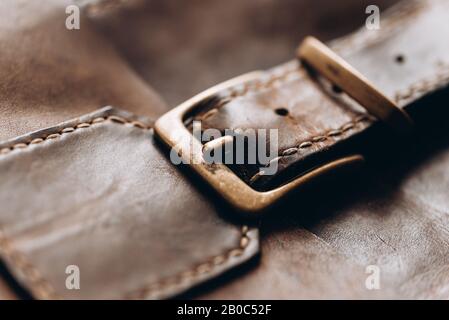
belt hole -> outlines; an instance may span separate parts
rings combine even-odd
[[[282,116],[287,116],[289,114],[289,110],[285,108],[276,108],[274,111],[277,115]]]
[[[341,94],[343,91],[340,87],[334,84],[332,86],[332,91],[336,94]]]
[[[401,64],[405,62],[405,56],[401,54],[399,54],[395,56],[395,61],[399,64]]]

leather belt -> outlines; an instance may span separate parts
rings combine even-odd
[[[435,14],[432,21],[425,18],[406,21],[399,30],[395,23],[385,22],[386,26],[374,36],[369,36],[370,30],[361,30],[355,35],[335,42],[332,46],[357,67],[359,72],[313,37],[306,39],[298,51],[299,58],[318,72],[312,76],[301,64],[291,63],[267,72],[257,72],[246,75],[217,86],[202,93],[164,115],[156,122],[155,131],[170,147],[178,146],[186,162],[223,197],[238,210],[248,213],[257,213],[271,206],[288,193],[336,169],[360,163],[363,159],[354,145],[343,151],[343,155],[329,156],[343,144],[350,144],[357,137],[377,126],[384,127],[375,120],[379,119],[397,133],[406,134],[412,131],[413,122],[407,111],[410,105],[446,85],[449,65],[446,58],[448,46],[437,44],[430,54],[423,54],[420,45],[413,40],[425,30],[445,30],[437,26],[447,19],[444,15]],[[280,128],[281,143],[277,157],[271,160],[279,163],[279,173],[272,176],[264,175],[250,166],[243,167],[239,177],[224,164],[209,164],[202,158],[200,142],[196,140],[190,143],[191,134],[185,125],[187,114],[209,128],[217,128],[223,132],[227,128]],[[411,16],[418,13],[411,8],[400,8]],[[387,43],[381,42],[384,34],[390,35]],[[367,39],[354,45],[353,40],[359,38]],[[386,47],[376,51],[376,45]],[[376,83],[380,89],[376,89],[370,80]],[[446,5],[439,3],[434,8]],[[363,139],[356,144],[364,144]],[[401,60],[396,59],[401,54]]]
[[[298,50],[298,57],[315,68],[319,73],[333,83],[333,85],[343,89],[345,93],[355,99],[366,111],[387,124],[394,130],[403,134],[411,132],[413,127],[413,122],[405,110],[401,109],[391,100],[379,91],[362,75],[318,40],[312,37],[307,37]]]
[[[332,170],[357,163],[364,159],[358,155],[350,156],[327,163],[273,190],[262,192],[254,190],[233,173],[224,163],[209,163],[205,161],[203,155],[204,145],[193,137],[186,127],[185,122],[187,115],[192,113],[199,107],[203,106],[205,101],[214,99],[214,95],[235,85],[240,85],[260,76],[257,72],[234,79],[210,89],[186,102],[163,116],[156,122],[155,131],[170,147],[176,148],[184,163],[188,163],[193,169],[238,210],[248,213],[256,214],[275,204],[278,200],[297,188]],[[222,143],[216,147],[222,147]]]
[[[429,270],[420,253],[432,255],[437,281],[443,278],[447,269],[446,239],[423,237],[438,229],[426,219],[415,216],[417,203],[401,214],[405,199],[397,197],[388,205],[376,202],[373,210],[391,210],[393,215],[369,225],[373,218],[362,209],[351,211],[341,218],[341,226],[320,225],[314,229],[326,242],[301,227],[308,223],[291,219],[305,208],[291,200],[282,203],[295,209],[290,212],[267,208],[288,193],[334,171],[355,164],[377,152],[384,152],[385,144],[403,145],[433,125],[440,115],[447,114],[449,71],[449,45],[445,40],[449,32],[447,1],[413,1],[404,3],[382,18],[381,30],[377,31],[364,29],[329,44],[330,48],[353,67],[344,69],[354,76],[356,70],[372,83],[370,90],[385,106],[373,104],[358,95],[359,83],[351,86],[325,73],[318,63],[327,58],[341,66],[342,62],[328,54],[318,60],[304,52],[300,55],[312,68],[306,69],[301,61],[296,60],[267,71],[251,74],[216,87],[188,101],[159,119],[154,129],[149,119],[108,107],[73,120],[0,143],[0,202],[4,206],[0,212],[0,256],[8,271],[21,287],[37,298],[165,298],[177,296],[246,263],[259,254],[259,227],[256,223],[235,217],[236,210],[225,206],[190,174],[175,167],[153,138],[154,130],[169,146],[180,142],[186,156],[191,146],[184,144],[184,138],[191,135],[183,120],[200,119],[204,128],[216,128],[222,131],[228,128],[279,129],[279,148],[275,160],[280,168],[274,176],[260,174],[259,168],[245,164],[231,169],[223,165],[210,167],[201,163],[189,165],[229,202],[239,209],[256,213],[263,209],[276,214],[275,221],[281,224],[275,232],[263,224],[262,261],[256,269],[238,275],[238,281],[230,281],[214,297],[282,297],[323,296],[323,290],[331,296],[340,295],[342,287],[349,288],[346,296],[366,296],[359,288],[365,277],[363,266],[373,260],[387,265],[411,245],[414,251],[399,266],[393,264],[386,276],[394,281],[398,273],[405,284],[414,284],[416,274],[425,277]],[[67,290],[65,269],[70,265],[78,265],[81,272],[81,290]],[[377,233],[373,244],[370,231],[393,228],[391,242],[400,244],[393,247]],[[415,124],[415,136],[397,135],[394,129],[404,127],[409,122],[407,113]],[[348,232],[343,225],[355,216],[359,229]],[[341,258],[355,247],[369,256],[355,255],[347,261]],[[433,295],[438,284],[429,281],[426,286]],[[326,276],[333,265],[338,265],[335,275]],[[314,207],[325,201],[317,195]],[[336,276],[341,280],[333,286],[329,285]],[[407,286],[401,286],[399,292],[407,291]]]

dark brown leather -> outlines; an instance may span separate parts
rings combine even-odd
[[[69,1],[50,1],[44,6],[34,1],[11,1],[1,2],[1,11],[9,19],[1,19],[0,42],[4,50],[0,62],[2,111],[0,134],[2,140],[33,130],[52,127],[2,143],[0,161],[2,166],[0,225],[4,231],[0,240],[2,260],[19,283],[36,298],[60,297],[66,298],[158,298],[175,295],[244,261],[258,252],[257,231],[242,229],[242,225],[226,222],[200,193],[193,191],[153,144],[151,132],[132,125],[123,125],[108,121],[81,131],[95,116],[87,116],[57,125],[61,121],[94,110],[105,104],[114,104],[148,117],[147,126],[164,110],[165,104],[135,74],[84,17],[80,31],[65,30],[65,8]],[[65,267],[71,264],[80,266],[83,290],[78,291],[65,290]],[[1,298],[13,298],[11,287],[1,285]],[[174,192],[182,202],[164,201],[165,196]],[[94,115],[110,115],[113,111],[103,111]],[[132,176],[128,166],[137,169]],[[133,215],[141,216],[142,220],[128,217]],[[22,245],[15,241],[20,234]],[[185,213],[185,207],[194,209]]]
[[[202,298],[241,299],[257,298],[298,299],[449,299],[448,222],[448,205],[447,190],[449,183],[447,172],[449,159],[446,129],[445,135],[431,138],[432,148],[426,140],[419,145],[422,150],[388,163],[390,169],[371,167],[370,174],[352,183],[339,184],[311,195],[309,200],[302,197],[296,200],[294,204],[280,210],[274,216],[261,222],[261,261],[253,270],[201,296]],[[364,285],[369,274],[365,273],[368,265],[377,265],[380,269],[380,290],[368,290]]]
[[[35,130],[54,125],[58,123],[95,110],[104,105],[114,105],[133,112],[155,118],[167,110],[165,104],[158,95],[139,78],[118,55],[109,42],[100,35],[90,21],[82,14],[81,30],[68,31],[65,26],[66,15],[65,8],[73,2],[66,0],[48,0],[45,4],[35,1],[3,0],[0,4],[0,12],[2,16],[0,23],[0,43],[1,49],[0,68],[1,72],[0,81],[0,137],[1,141]]]
[[[16,298],[16,296],[10,287],[6,282],[6,281],[0,278],[0,300],[15,300]]]
[[[152,132],[147,122],[135,122],[136,117],[107,108],[92,114],[1,144],[0,150],[11,150],[0,157],[0,201],[2,205],[0,220],[0,254],[10,270],[23,286],[37,298],[91,299],[150,298],[162,298],[175,295],[251,258],[258,252],[258,235],[256,230],[242,224],[229,223],[222,219],[217,208],[185,179],[154,144]],[[81,290],[67,290],[65,269],[71,265],[79,266],[81,278]],[[166,196],[173,195],[173,200]]]
[[[373,122],[363,108],[340,92],[333,92],[330,85],[320,78],[316,79],[295,61],[269,71],[260,79],[224,93],[219,101],[200,117],[204,128],[210,127],[223,130],[227,128],[279,129],[278,158],[272,160],[280,165],[277,174],[273,176],[257,176],[250,182],[256,187],[268,189],[275,183],[286,182],[280,176],[291,177],[329,159],[331,154],[340,153],[341,145],[351,143],[355,138],[372,130]],[[449,61],[447,54],[449,47],[448,42],[438,41],[449,35],[449,25],[446,12],[449,8],[447,2],[427,2],[413,1],[405,3],[387,16],[383,14],[381,30],[375,31],[364,28],[354,34],[333,43],[332,47],[352,65],[375,84],[385,94],[393,98],[399,105],[407,110],[414,101],[446,85],[449,81]],[[247,167],[241,176],[249,181],[258,173],[259,169]],[[276,109],[286,109],[289,115],[276,115]],[[403,56],[404,62],[397,62],[398,55]],[[353,145],[348,152],[358,151]],[[426,35],[432,30],[432,37]],[[415,112],[419,113],[423,111],[418,108]],[[422,49],[432,47],[432,50]]]
[[[414,146],[387,131],[377,130],[370,141],[362,134],[360,140],[382,156],[372,156],[369,174],[351,183],[347,179],[327,188],[319,187],[305,197],[298,197],[281,207],[268,219],[263,219],[261,227],[262,247],[262,261],[253,271],[203,296],[209,298],[410,298],[449,299],[448,239],[448,168],[447,130],[437,131],[448,126],[446,105],[449,97],[447,87],[449,81],[447,43],[443,41],[449,34],[447,1],[407,1],[391,15],[391,20],[383,21],[383,28],[378,35],[362,30],[354,35],[333,43],[334,48],[385,92],[411,113],[418,125]],[[232,101],[205,120],[210,126],[235,127],[277,128],[281,130],[281,151],[311,140],[311,145],[298,151],[294,156],[282,157],[286,167],[293,162],[302,162],[313,152],[325,157],[340,141],[346,140],[372,125],[370,121],[354,123],[362,109],[353,110],[339,99],[340,94],[321,94],[322,90],[294,62],[269,73],[268,78],[274,73],[292,70],[286,80],[284,76],[277,84],[261,85]],[[366,267],[373,264],[379,266],[381,271],[381,290],[367,290],[365,286]],[[279,106],[290,110],[288,117],[276,116],[273,110]],[[400,54],[406,59],[399,65],[395,57]],[[387,147],[389,139],[394,141],[393,147]],[[404,144],[409,150],[400,152]],[[383,164],[373,162],[383,158]],[[345,130],[347,123],[354,125]],[[313,166],[316,157],[308,164]]]
[[[243,1],[237,0],[191,0],[187,1],[169,0],[135,0],[132,6],[111,7],[91,16],[94,23],[116,47],[142,77],[161,94],[172,108],[196,94],[216,84],[247,72],[259,69],[266,69],[292,59],[296,46],[306,36],[311,33],[324,40],[334,39],[359,27],[367,17],[365,10],[368,5],[373,4],[372,0],[345,0],[341,1],[323,0],[247,0]],[[383,10],[398,0],[376,0],[375,4]]]
[[[21,101],[1,118],[4,139],[49,125],[53,127],[2,143],[0,159],[0,197],[8,210],[0,209],[0,224],[3,230],[1,257],[14,277],[36,297],[91,298],[163,298],[179,294],[250,259],[258,251],[258,232],[254,229],[241,229],[242,222],[228,219],[234,214],[194,177],[171,165],[153,140],[152,131],[144,129],[163,108],[163,103],[147,101],[148,90],[112,49],[107,49],[115,58],[104,63],[111,69],[102,68],[95,53],[104,48],[97,32],[89,27],[85,54],[79,69],[91,68],[92,78],[74,81],[85,90],[75,90],[71,84],[53,95],[48,93],[78,68],[56,66],[47,78],[42,74],[34,85],[41,85],[33,96],[28,88],[2,91],[5,101]],[[338,181],[286,202],[261,221],[261,261],[244,272],[240,269],[234,275],[190,293],[189,297],[220,298],[449,298],[448,280],[447,185],[447,161],[444,140],[448,133],[428,134],[426,127],[416,153],[403,154],[391,149],[375,149],[399,159],[377,164],[383,157],[373,157],[367,175],[358,180],[358,184]],[[388,94],[440,72],[433,64],[435,56],[445,58],[443,41],[436,41],[445,33],[444,11],[437,6],[448,6],[442,1],[421,1],[422,5],[407,5],[403,18],[381,26],[390,30],[383,37],[370,40],[373,33],[362,32],[333,46]],[[236,99],[209,119],[209,125],[266,125],[290,130],[294,143],[339,127],[354,116],[352,104],[338,95],[336,103],[304,73],[296,80],[296,62],[266,73],[267,77],[292,67],[291,79]],[[166,92],[172,91],[170,77],[150,76],[153,65],[147,65],[132,54],[146,52],[147,46],[123,46],[123,36],[108,33],[115,21],[94,19],[132,63],[139,73]],[[447,102],[443,91],[421,99],[421,93],[434,92],[436,87],[429,82],[421,87],[412,87],[410,98],[419,98],[410,110],[438,110],[437,100]],[[321,142],[313,142],[322,152],[308,163],[313,165],[322,155],[331,153],[335,139],[352,137],[369,122],[362,122],[362,127],[350,128]],[[69,263],[81,266],[81,291],[66,291],[64,269]],[[58,125],[60,121],[94,110],[102,104],[117,104],[125,109],[152,117],[148,120],[125,113],[108,109]],[[365,267],[375,263],[381,267],[381,290],[367,291]],[[205,76],[194,85],[192,80],[192,72],[173,88],[186,86],[185,92],[170,97],[175,101],[201,84],[224,75]],[[40,14],[36,27],[59,22],[60,7],[49,7]],[[437,114],[423,112],[422,122],[439,127]],[[295,118],[279,118],[272,110],[278,107],[289,108]],[[428,17],[432,33],[413,27],[412,20],[422,26],[422,17]],[[0,297],[11,297],[10,282],[4,290],[0,281]],[[383,128],[369,134],[375,138],[390,136]],[[405,63],[396,66],[393,57],[398,54],[405,55]],[[30,61],[46,61],[53,49]],[[3,89],[15,82],[6,76],[1,83]],[[447,77],[443,73],[434,84],[443,86]],[[16,2],[6,1],[8,12],[14,12]],[[122,79],[131,84],[118,95]],[[392,84],[381,77],[387,73],[397,80]],[[14,42],[5,31],[1,37],[13,46]],[[27,73],[21,68],[16,77],[23,80]],[[68,104],[54,103],[66,94]],[[425,41],[416,41],[414,33],[426,36]],[[43,8],[27,4],[30,13]],[[55,61],[66,55],[61,52],[48,60]],[[27,20],[27,28],[34,30],[33,19]],[[305,158],[300,154],[293,162],[302,163]],[[280,44],[278,52],[287,53],[287,48]],[[241,122],[246,114],[253,123]],[[390,57],[380,62],[371,57]],[[201,65],[210,73],[212,65]],[[344,150],[355,151],[355,143]],[[24,121],[30,112],[33,121]],[[62,47],[71,46],[70,38]],[[99,117],[107,121],[92,122]],[[29,46],[39,48],[31,40]],[[0,65],[3,71],[9,64]],[[283,142],[289,142],[285,133]]]

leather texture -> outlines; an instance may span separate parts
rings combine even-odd
[[[16,298],[16,296],[8,284],[2,279],[0,279],[0,300],[15,300]]]
[[[25,288],[37,298],[92,299],[123,299],[162,298],[175,295],[253,257],[258,251],[258,231],[245,225],[230,223],[220,217],[219,211],[204,195],[192,189],[191,185],[163,155],[153,142],[152,130],[144,123],[129,114],[107,109],[7,142],[0,147],[3,151],[0,160],[2,214],[0,218],[0,253],[10,270]],[[66,285],[66,267],[76,265],[80,269],[81,290],[67,290]]]
[[[333,91],[331,86],[318,76],[314,77],[295,61],[267,72],[262,78],[224,92],[216,104],[209,107],[207,111],[199,117],[204,128],[230,129],[279,129],[278,157],[272,160],[278,163],[279,169],[276,175],[268,176],[257,175],[259,168],[252,166],[242,171],[242,177],[249,181],[256,187],[268,189],[287,180],[279,176],[291,177],[329,159],[343,144],[347,144],[368,131],[375,123],[365,110],[343,93]],[[415,2],[408,2],[397,8],[388,16],[384,13],[381,30],[374,31],[364,28],[354,34],[333,43],[332,47],[352,65],[379,88],[382,92],[396,101],[399,106],[408,110],[412,102],[445,86],[449,81],[449,59],[447,55],[449,47],[446,42],[436,40],[446,38],[449,34],[449,25],[446,13],[449,8],[447,2],[441,1]],[[286,110],[287,115],[275,113],[278,109]],[[432,30],[433,37],[424,36]],[[414,45],[409,45],[417,39],[422,39]],[[349,152],[358,150],[353,145]],[[398,62],[398,56],[402,56],[403,62]],[[432,50],[422,49],[432,47]]]
[[[391,20],[384,20],[381,36],[362,30],[352,36],[333,42],[332,46],[361,72],[411,113],[417,124],[417,134],[412,137],[398,137],[380,125],[374,130],[370,120],[360,122],[355,120],[362,110],[340,98],[341,94],[317,86],[295,62],[269,72],[265,81],[249,87],[245,94],[241,94],[216,111],[209,112],[204,120],[212,127],[251,128],[280,128],[281,153],[293,146],[298,147],[293,156],[283,157],[287,169],[291,163],[304,161],[312,153],[318,154],[307,165],[312,165],[330,153],[338,144],[349,140],[363,130],[372,131],[359,135],[359,142],[371,150],[369,170],[359,178],[350,175],[335,184],[326,186],[321,185],[303,196],[299,195],[272,212],[272,217],[261,221],[261,263],[251,272],[203,296],[207,298],[345,298],[448,299],[449,295],[447,190],[449,181],[447,177],[448,158],[447,145],[447,108],[448,94],[447,43],[439,41],[448,37],[447,1],[408,1],[390,13]],[[368,275],[365,270],[371,264],[380,268],[380,290],[369,290],[364,286]],[[289,110],[289,117],[277,116],[273,110],[281,106]],[[397,62],[397,55],[404,57],[402,63]],[[354,152],[354,144],[348,150]]]
[[[104,105],[114,105],[133,112],[155,118],[168,109],[164,101],[133,72],[108,41],[101,35],[87,18],[82,14],[81,30],[67,31],[65,24],[67,16],[65,9],[72,1],[48,0],[44,4],[37,1],[17,0],[5,0],[0,3],[1,20],[0,25],[0,43],[2,54],[0,61],[1,76],[0,107],[0,137],[1,141],[62,122],[95,110]]]
[[[247,72],[259,69],[267,69],[291,59],[298,44],[304,37],[311,33],[324,40],[330,40],[346,34],[359,27],[366,20],[365,8],[374,1],[366,0],[345,0],[341,1],[323,0],[244,0],[211,0],[207,1],[197,0],[182,1],[174,0],[139,0],[133,1],[133,6],[111,6],[109,10],[94,10],[99,13],[91,15],[92,22],[129,62],[139,75],[161,94],[170,106],[174,107],[198,93],[216,84]],[[397,1],[393,0],[376,0],[375,4],[383,10]]]
[[[237,1],[211,1],[203,8],[187,5],[186,10],[177,10],[171,2],[142,1],[143,9],[92,10],[80,33],[68,33],[63,27],[65,2],[53,0],[44,7],[34,1],[3,0],[0,9],[10,13],[0,24],[0,43],[5,53],[0,61],[1,98],[0,137],[0,166],[0,255],[10,275],[0,282],[0,298],[15,298],[11,276],[35,298],[166,298],[180,295],[191,298],[449,298],[447,189],[448,185],[447,122],[447,42],[447,4],[443,1],[409,1],[382,18],[380,32],[361,30],[330,45],[415,117],[419,128],[413,148],[365,115],[361,108],[320,79],[312,79],[295,61],[267,71],[266,76],[245,88],[236,88],[233,100],[203,117],[203,124],[220,128],[251,127],[281,129],[281,153],[310,141],[284,159],[282,174],[257,186],[264,189],[340,153],[364,151],[369,161],[364,173],[316,186],[284,202],[261,219],[259,228],[234,219],[235,214],[187,170],[171,165],[162,146],[154,140],[151,125],[167,106],[137,74],[154,86],[172,106],[214,83],[256,68],[273,65],[292,55],[301,37],[278,38],[291,31],[299,34],[324,24],[319,34],[328,39],[358,23],[347,17],[336,26],[326,24],[326,15],[337,9],[346,12],[357,1],[337,2],[316,1],[312,4],[301,1],[263,4]],[[65,290],[65,268],[72,264],[80,266],[82,290]],[[367,265],[378,265],[381,273],[381,290],[368,290],[365,285]],[[310,7],[317,11],[299,32],[299,14]],[[235,18],[232,28],[216,27],[213,12],[225,20]],[[104,105],[115,105],[146,118],[109,108],[79,117]],[[249,182],[252,169],[244,168],[239,173]],[[290,110],[285,118],[274,112],[278,107]],[[284,21],[274,33],[262,31],[271,29],[280,20]],[[175,23],[179,12],[186,12],[185,19]],[[260,261],[253,259],[259,252],[259,229],[261,234]],[[165,14],[174,17],[171,22],[160,21]],[[185,33],[198,35],[191,43]],[[256,263],[238,267],[252,259]],[[282,20],[271,12],[282,13]]]
[[[447,172],[449,157],[446,131],[427,136],[417,145],[418,150],[399,156],[394,153],[395,157],[382,165],[376,164],[366,168],[367,173],[358,177],[348,176],[342,181],[326,188],[322,186],[314,192],[298,197],[291,203],[280,208],[270,217],[261,221],[261,261],[251,271],[202,294],[201,298],[214,299],[371,299],[449,299],[448,240],[448,205],[447,190],[449,183]],[[364,284],[371,273],[366,268],[371,265],[377,266],[380,271],[380,290],[368,290]]]

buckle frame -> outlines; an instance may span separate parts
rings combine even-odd
[[[178,148],[178,155],[202,178],[230,204],[236,209],[245,213],[256,214],[268,208],[292,191],[321,176],[340,168],[357,165],[364,161],[363,156],[358,154],[337,159],[315,168],[308,172],[281,186],[269,191],[258,191],[252,188],[242,180],[229,168],[225,164],[207,163],[203,158],[202,150],[203,144],[194,137],[184,124],[185,117],[201,106],[201,102],[214,97],[220,92],[234,86],[259,78],[263,72],[255,71],[232,79],[210,88],[186,101],[165,114],[156,121],[154,129],[157,136],[171,148]]]

